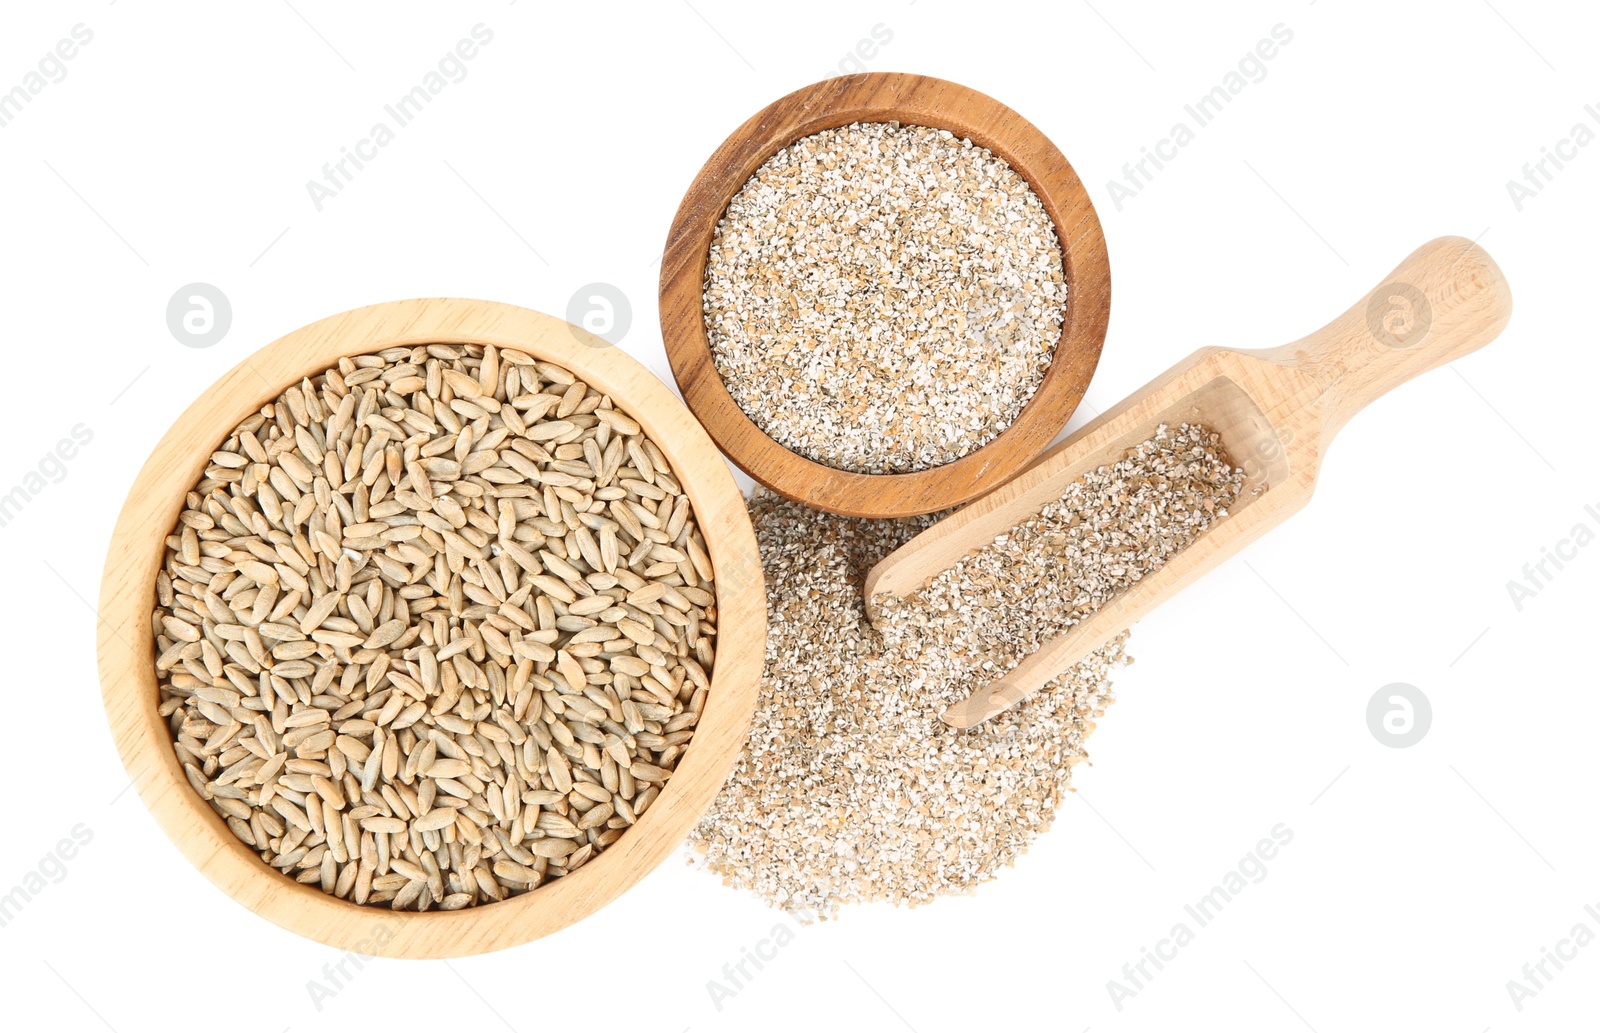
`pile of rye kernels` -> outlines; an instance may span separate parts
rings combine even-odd
[[[162,714],[190,785],[269,866],[340,898],[410,910],[453,909],[504,899],[574,870],[621,837],[656,798],[693,733],[709,689],[716,619],[710,561],[690,504],[661,450],[609,398],[557,366],[495,347],[431,344],[357,356],[293,387],[241,423],[213,454],[168,540],[153,617]]]
[[[1125,634],[1010,710],[967,732],[943,724],[938,713],[1014,667],[1046,637],[1097,607],[1195,539],[1238,496],[1242,476],[1227,463],[1214,434],[1187,425],[1161,429],[1119,462],[1088,474],[1036,517],[933,579],[923,592],[901,600],[880,600],[882,633],[866,619],[861,585],[872,565],[929,524],[932,519],[864,520],[831,516],[762,493],[750,503],[769,586],[769,636],[766,668],[750,740],[728,783],[691,838],[708,869],[775,906],[832,917],[843,904],[884,901],[914,905],[975,887],[1015,861],[1050,823],[1096,718],[1113,699],[1108,674],[1125,661]]]
[[[769,158],[732,199],[714,234],[705,271],[703,309],[715,366],[734,400],[763,432],[792,451],[837,469],[873,473],[914,471],[949,463],[983,446],[1012,423],[1043,380],[1061,331],[1067,297],[1062,252],[1051,218],[1026,181],[998,155],[946,131],[890,122],[853,124],[805,137]]]

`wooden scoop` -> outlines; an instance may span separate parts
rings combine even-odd
[[[1027,657],[1004,677],[945,710],[943,720],[956,727],[969,728],[1011,707],[1109,641],[1148,612],[1309,502],[1326,445],[1350,417],[1393,387],[1482,347],[1498,335],[1511,316],[1511,291],[1489,253],[1463,237],[1443,237],[1424,245],[1404,260],[1380,286],[1320,331],[1281,347],[1253,352],[1209,347],[1195,353],[1049,451],[1021,475],[923,532],[872,568],[865,587],[869,615],[877,619],[875,596],[906,596],[922,588],[929,579],[1038,512],[1085,473],[1123,458],[1127,450],[1152,436],[1159,424],[1200,423],[1218,433],[1233,463],[1246,471],[1245,488],[1228,515],[1160,567]]]

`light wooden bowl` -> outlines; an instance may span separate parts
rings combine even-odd
[[[134,483],[113,532],[101,588],[98,653],[104,705],[122,761],[150,812],[190,862],[235,900],[284,928],[343,950],[391,957],[440,958],[492,951],[533,940],[585,917],[619,896],[672,853],[718,792],[746,738],[764,657],[765,592],[759,553],[742,497],[726,464],[706,434],[668,389],[640,364],[606,342],[553,317],[505,304],[457,299],[423,299],[382,304],[333,316],[296,331],[250,356],[194,401],[162,438]],[[347,902],[295,881],[264,864],[191,789],[176,759],[166,724],[157,714],[158,691],[150,618],[165,539],[212,452],[238,422],[296,381],[334,365],[340,357],[431,342],[486,344],[515,349],[559,364],[612,397],[665,452],[689,496],[713,560],[719,631],[709,699],[694,736],[665,789],[632,829],[576,872],[509,900],[448,912],[408,913]],[[143,875],[156,884],[161,876],[153,869]]]
[[[694,180],[677,213],[665,247],[660,284],[661,325],[668,356],[685,401],[723,451],[752,478],[787,497],[830,512],[856,516],[889,517],[931,512],[969,501],[1009,480],[1042,452],[1070,418],[1084,394],[1099,357],[1109,318],[1110,277],[1103,233],[1087,191],[1067,160],[1042,132],[1017,113],[988,96],[948,81],[904,73],[867,73],[830,79],[789,94],[751,117],[718,148]],[[1050,216],[1062,246],[1069,297],[1062,331],[1046,376],[1015,422],[988,444],[953,462],[911,474],[860,474],[832,468],[792,452],[762,432],[738,407],[715,368],[704,322],[702,298],[704,272],[716,226],[739,189],[770,156],[803,137],[855,122],[893,121],[947,130],[994,151],[1027,180]]]

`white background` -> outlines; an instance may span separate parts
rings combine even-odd
[[[1593,744],[1600,718],[1592,656],[1600,548],[1586,548],[1518,611],[1506,584],[1600,508],[1592,418],[1597,146],[1588,146],[1518,211],[1505,186],[1600,104],[1594,12],[1553,3],[1250,2],[1220,4],[867,2],[752,6],[720,0],[647,4],[168,4],[8,4],[0,28],[0,91],[12,87],[80,22],[95,38],[0,134],[0,290],[7,326],[3,493],[80,422],[94,439],[0,535],[11,590],[0,597],[8,649],[0,894],[21,882],[78,822],[94,839],[0,933],[0,1004],[7,1027],[130,1031],[196,1024],[250,1030],[379,1028],[988,1029],[1019,1023],[1064,1030],[1571,1030],[1600,1007],[1600,944],[1587,947],[1518,1011],[1505,985],[1600,905]],[[1109,241],[1116,306],[1089,405],[1103,409],[1200,345],[1273,346],[1313,330],[1376,284],[1413,247],[1444,232],[1482,238],[1514,286],[1517,314],[1496,344],[1390,394],[1341,432],[1311,507],[1137,628],[1129,668],[1054,828],[1017,867],[975,894],[912,911],[868,907],[804,930],[719,1012],[705,986],[779,920],[756,902],[672,861],[611,907],[564,933],[497,955],[438,964],[374,960],[318,1010],[305,987],[337,953],[259,920],[194,873],[130,793],[104,724],[94,667],[94,600],[110,526],[135,473],[176,412],[250,351],[312,320],[369,302],[439,294],[496,299],[561,314],[579,285],[605,280],[627,292],[636,318],[623,346],[669,380],[655,316],[656,259],[681,194],[713,148],[751,112],[832,70],[880,22],[893,36],[864,66],[949,77],[1000,98],[1047,131],[1089,184]],[[319,213],[305,189],[481,21],[495,36],[453,85]],[[1119,1011],[1106,987],[1280,821],[1295,837],[1246,891]],[[1106,187],[1281,22],[1294,40],[1121,211]],[[234,325],[218,346],[194,351],[169,335],[163,312],[175,289],[199,280],[231,298]],[[1368,698],[1398,680],[1430,697],[1435,723],[1420,745],[1393,750],[1367,730]]]

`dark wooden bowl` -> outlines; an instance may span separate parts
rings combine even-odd
[[[1034,125],[998,101],[960,85],[930,77],[900,73],[868,73],[830,79],[792,92],[751,117],[718,148],[693,181],[676,215],[664,249],[660,287],[660,317],[667,354],[685,401],[723,452],[754,479],[786,497],[826,511],[854,516],[895,517],[936,511],[974,499],[1010,479],[1037,457],[1069,420],[1083,396],[1098,361],[1110,312],[1110,274],[1102,229],[1084,185],[1060,151]],[[951,463],[912,473],[864,474],[835,469],[796,454],[767,436],[738,407],[715,368],[703,316],[703,278],[715,229],[733,196],[768,158],[804,136],[857,122],[892,121],[948,130],[998,154],[1026,179],[1053,221],[1063,252],[1068,299],[1061,335],[1045,377],[1014,423],[988,444]]]

